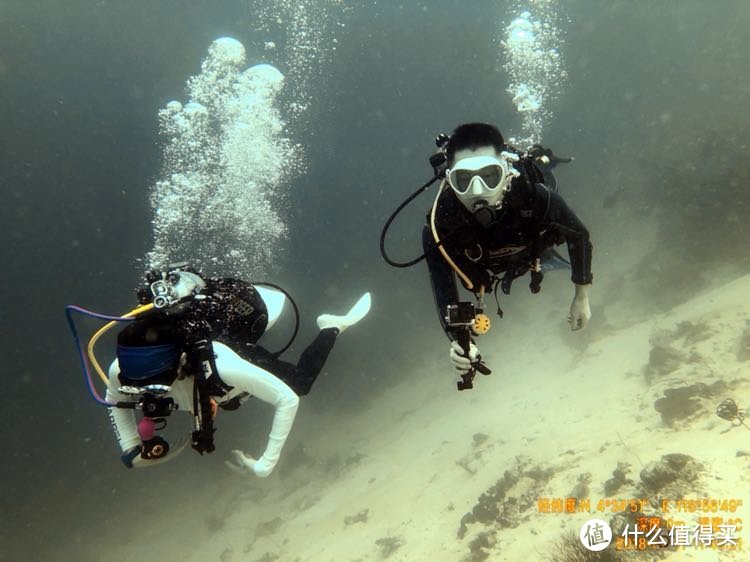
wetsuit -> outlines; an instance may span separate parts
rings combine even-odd
[[[514,178],[495,219],[487,228],[482,227],[458,199],[450,187],[444,184],[437,203],[435,223],[439,238],[448,254],[473,284],[472,291],[479,292],[481,285],[488,293],[492,287],[492,275],[503,276],[502,289],[510,291],[510,281],[528,272],[537,258],[542,261],[555,255],[551,248],[566,241],[568,250],[573,283],[584,285],[592,282],[591,265],[592,247],[587,229],[559,194],[544,186],[542,173],[527,157],[513,165],[521,174]],[[445,322],[446,307],[459,301],[455,272],[438,250],[431,228],[431,218],[429,213],[423,232],[423,245],[438,313],[442,326],[451,338]]]
[[[283,361],[256,343],[265,330],[268,320],[266,307],[258,293],[250,283],[234,279],[207,279],[207,287],[202,293],[212,296],[208,302],[191,307],[187,320],[190,325],[199,325],[205,321],[210,327],[209,339],[226,344],[241,356],[278,377],[293,389],[300,396],[308,394],[314,382],[321,371],[336,339],[337,329],[325,329],[320,331],[315,339],[302,353],[296,365]]]
[[[267,326],[267,310],[264,302],[252,285],[237,279],[206,279],[207,287],[200,292],[209,298],[176,305],[168,314],[158,311],[141,317],[126,326],[118,335],[118,358],[111,364],[106,399],[112,402],[135,400],[118,389],[124,385],[138,386],[139,381],[128,377],[128,367],[121,370],[120,363],[134,365],[139,369],[153,369],[148,378],[149,384],[166,384],[172,386],[169,394],[178,406],[178,411],[194,412],[193,379],[184,372],[183,352],[193,342],[203,339],[212,341],[216,367],[222,386],[214,385],[211,395],[218,405],[227,409],[235,409],[242,401],[254,396],[272,405],[275,411],[267,446],[253,469],[258,476],[267,476],[273,470],[294,421],[299,401],[298,394],[306,394],[320,371],[336,339],[337,329],[323,329],[303,354],[297,366],[282,361],[256,344]],[[140,444],[133,409],[110,408],[110,418],[121,448],[124,453]],[[147,368],[126,359],[128,350],[150,347],[156,350],[173,348],[175,353],[157,356],[162,364],[154,366],[153,356]]]

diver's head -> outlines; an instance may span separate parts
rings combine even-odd
[[[446,153],[448,166],[451,167],[458,161],[457,152],[468,149],[472,150],[493,148],[497,156],[507,148],[503,135],[498,128],[490,124],[484,123],[467,123],[458,126],[453,132],[446,147]]]
[[[178,270],[173,270],[168,274],[167,279],[171,284],[174,296],[179,300],[183,299],[187,297],[201,292],[206,287],[206,283],[202,277],[196,273],[188,271]]]
[[[177,266],[171,266],[165,271],[152,270],[146,274],[148,290],[139,293],[139,300],[153,303],[156,309],[164,309],[170,312],[177,312],[176,304],[189,297],[198,294],[206,287],[206,283],[201,276],[185,264],[181,264]]]
[[[483,123],[470,123],[459,126],[452,135],[446,149],[448,164],[446,175],[447,181],[459,200],[475,217],[480,224],[486,226],[494,222],[497,212],[502,205],[503,198],[517,172],[513,169],[502,134],[496,127]]]

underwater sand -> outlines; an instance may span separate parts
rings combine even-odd
[[[227,473],[184,502],[160,514],[165,527],[153,531],[158,554],[178,554],[182,561],[374,561],[547,560],[554,542],[564,530],[577,531],[588,518],[610,519],[611,513],[540,513],[536,502],[520,513],[515,528],[471,522],[460,540],[457,536],[463,516],[473,508],[481,495],[524,458],[525,466],[551,469],[552,476],[533,496],[567,498],[583,473],[590,473],[589,496],[593,510],[600,499],[644,497],[632,484],[607,497],[602,486],[620,461],[631,464],[630,476],[637,484],[641,468],[669,453],[686,453],[705,465],[695,497],[749,499],[750,456],[736,456],[736,452],[750,449],[750,431],[740,426],[722,434],[730,425],[713,413],[718,402],[731,395],[742,406],[749,398],[748,363],[737,356],[750,309],[750,276],[745,276],[664,313],[619,329],[608,324],[590,332],[588,346],[569,345],[580,334],[565,334],[557,323],[539,322],[533,328],[542,344],[535,349],[510,349],[506,341],[501,354],[486,353],[487,363],[495,369],[490,377],[477,376],[474,390],[457,393],[446,358],[435,356],[412,381],[389,389],[364,410],[342,425],[340,415],[309,411],[303,400],[297,424],[275,474],[266,480],[247,479]],[[653,405],[665,388],[719,380],[734,384],[723,396],[700,400],[702,409],[692,417],[667,428]],[[644,373],[654,341],[671,346],[683,359],[648,385]],[[743,560],[746,553],[720,553],[690,547],[670,554],[665,560]],[[136,552],[122,542],[107,559],[126,560]],[[470,544],[483,531],[492,541],[481,549]],[[171,518],[179,519],[178,532],[165,534]],[[682,514],[686,524],[696,524],[698,514]],[[747,518],[745,506],[729,516]]]

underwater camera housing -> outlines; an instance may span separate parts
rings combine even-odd
[[[466,301],[446,306],[446,328],[452,333],[463,350],[465,355],[468,356],[470,350],[472,333],[484,333],[486,329],[479,332],[475,330],[477,319],[483,316],[481,307],[477,307],[471,302]],[[462,380],[457,382],[457,389],[460,391],[473,388],[473,380],[477,371],[484,375],[491,375],[491,371],[481,360],[480,356],[472,365],[471,369],[460,376]]]
[[[166,456],[170,449],[169,443],[163,438],[156,435],[156,431],[166,428],[167,423],[165,418],[178,409],[178,406],[171,397],[166,396],[171,390],[171,386],[154,384],[141,387],[127,386],[120,387],[119,391],[124,394],[138,397],[139,401],[126,406],[123,402],[121,407],[131,407],[142,411],[143,416],[138,423],[138,433],[142,442],[139,450],[141,458],[148,460],[156,460]],[[128,460],[122,457],[127,467],[132,467],[132,459]]]
[[[154,384],[142,387],[124,386],[120,387],[119,391],[124,394],[131,396],[136,396],[140,398],[138,402],[134,404],[135,409],[141,410],[144,416],[150,418],[162,418],[168,416],[179,407],[175,403],[173,398],[165,396],[170,392],[171,386]]]
[[[466,302],[460,302],[456,304],[447,305],[446,310],[446,324],[449,328],[454,329],[459,328],[470,329],[472,326],[477,313],[474,304],[468,301]]]

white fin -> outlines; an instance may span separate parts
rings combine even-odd
[[[324,314],[318,317],[317,322],[320,329],[335,328],[342,332],[347,328],[359,322],[369,313],[371,306],[371,296],[370,292],[366,292],[344,316],[339,316],[328,314]]]

